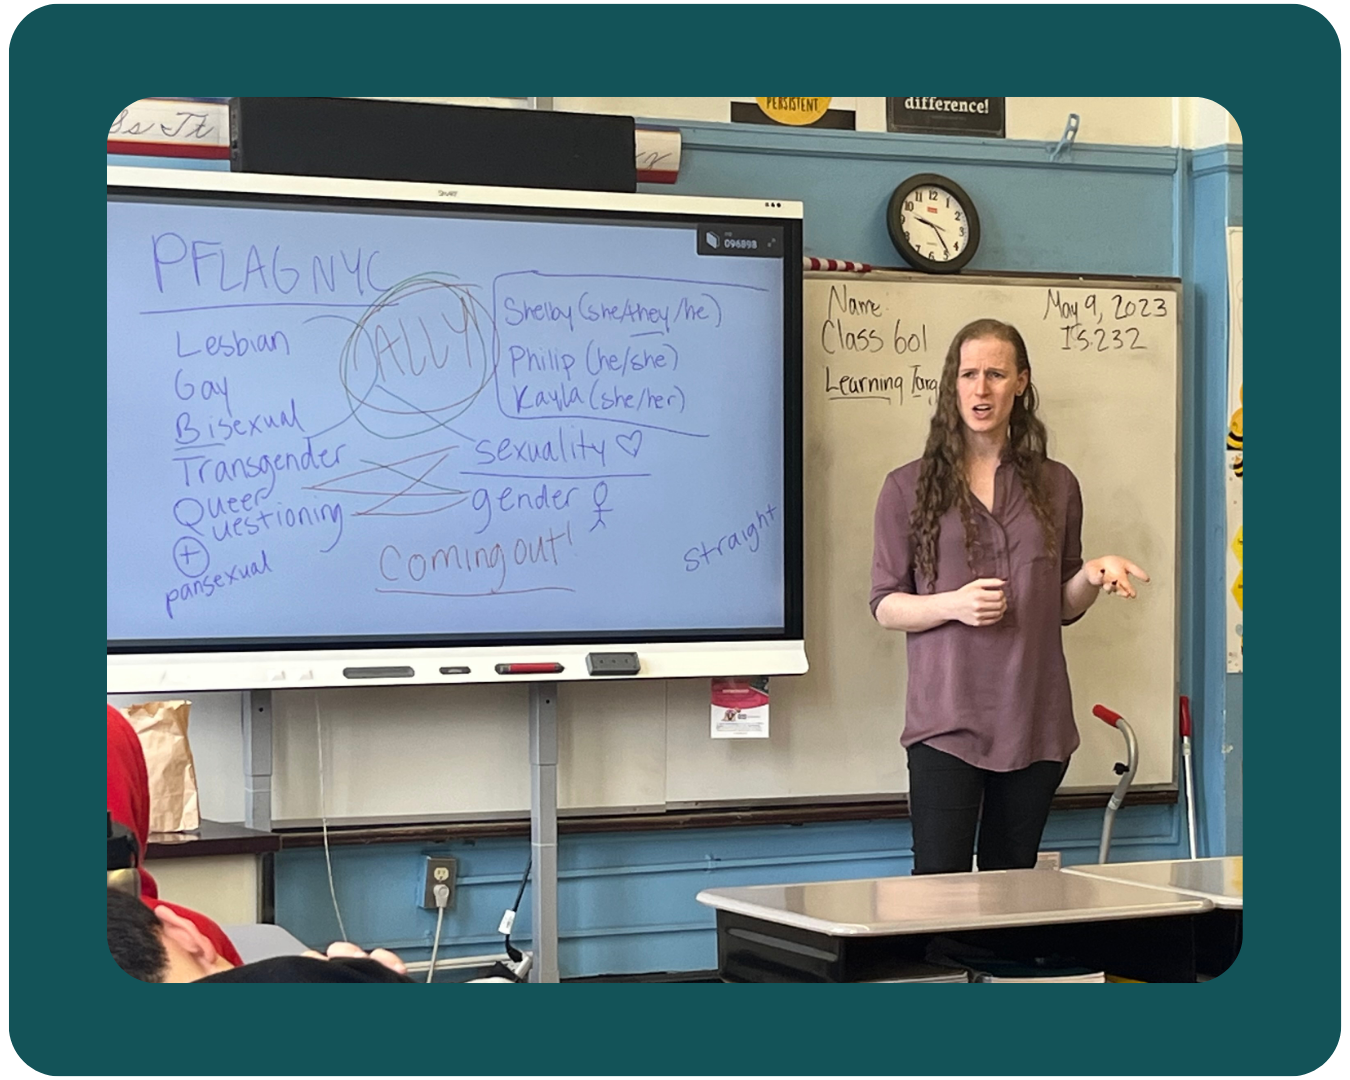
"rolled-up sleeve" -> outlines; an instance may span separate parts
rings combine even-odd
[[[911,500],[900,479],[897,471],[887,476],[878,499],[874,521],[874,553],[872,569],[870,607],[874,617],[880,601],[893,592],[914,593],[910,523]]]

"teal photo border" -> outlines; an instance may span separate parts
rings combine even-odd
[[[31,1068],[49,1074],[474,1074],[853,1075],[876,1074],[1302,1074],[1324,1063],[1340,1038],[1339,438],[1343,408],[1340,386],[1340,47],[1323,16],[1303,6],[586,5],[49,5],[26,16],[10,39],[10,1039]],[[106,156],[102,133],[123,105],[150,95],[470,95],[523,93],[679,95],[810,88],[879,96],[921,86],[942,92],[1035,96],[1202,96],[1223,104],[1242,127],[1247,294],[1245,356],[1254,377],[1244,539],[1259,568],[1247,596],[1254,651],[1244,678],[1245,747],[1254,764],[1242,842],[1253,869],[1243,952],[1233,970],[1206,985],[1123,986],[1097,991],[932,992],[928,987],[596,985],[483,992],[474,986],[395,991],[281,985],[178,991],[132,982],[111,964],[85,866],[98,816],[91,797],[105,766],[91,732],[98,599],[89,506],[105,494],[96,476],[105,369],[92,366],[106,330],[85,304],[94,238],[103,234],[96,178]],[[1291,572],[1323,551],[1328,576]],[[1280,229],[1282,206],[1306,224]]]

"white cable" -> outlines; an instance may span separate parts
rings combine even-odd
[[[430,965],[428,969],[426,982],[430,984],[433,980],[444,912],[445,908],[439,908],[435,936],[430,961]]]
[[[433,980],[444,914],[448,903],[449,893],[449,887],[444,884],[436,884],[433,890],[438,909],[438,914],[435,934],[426,981],[429,985]]]
[[[316,690],[313,695],[315,712],[318,749],[319,799],[325,857],[330,894],[342,941],[350,940],[347,935],[336,896],[328,837],[328,828],[326,819],[323,750],[320,704]]]

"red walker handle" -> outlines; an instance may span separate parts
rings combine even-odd
[[[1100,704],[1096,704],[1093,708],[1092,712],[1096,717],[1113,726],[1122,718],[1120,714]]]
[[[1189,700],[1188,696],[1182,695],[1180,698],[1180,734],[1185,738],[1189,738],[1192,733],[1192,724]]]

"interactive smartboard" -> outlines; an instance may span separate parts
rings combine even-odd
[[[135,184],[110,169],[108,212],[108,635],[110,654],[342,653],[438,649],[611,643],[800,642],[800,208],[740,201],[532,192],[522,201],[503,189],[436,190],[433,186],[291,180],[194,174],[180,187],[162,170]],[[271,663],[285,685],[314,665]]]

